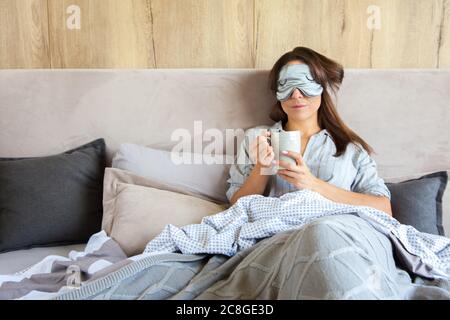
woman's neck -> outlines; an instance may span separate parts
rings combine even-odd
[[[292,131],[297,130],[301,131],[303,137],[307,138],[321,131],[322,130],[319,126],[317,122],[297,122],[289,121],[289,119],[285,126],[284,130],[287,131]]]

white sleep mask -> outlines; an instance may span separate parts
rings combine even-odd
[[[277,90],[277,98],[280,102],[289,99],[294,89],[297,88],[306,96],[318,96],[322,94],[323,88],[321,85],[314,81],[314,79],[310,72],[309,66],[306,64],[289,64],[282,67],[279,74]]]

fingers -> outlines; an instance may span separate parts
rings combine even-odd
[[[261,135],[257,137],[258,142],[261,143],[266,143],[268,146],[268,142],[267,140],[268,136],[264,135]]]
[[[258,136],[258,144],[257,142],[258,147],[258,151],[263,155],[265,155],[267,152],[268,147],[269,149],[269,145],[266,138],[262,136]]]
[[[250,154],[253,162],[257,163],[258,162],[264,162],[263,164],[265,164],[265,162],[270,162],[270,158],[275,156],[274,155],[273,147],[271,146],[270,146],[267,140],[270,135],[270,131],[266,131],[261,135],[257,136],[250,144],[249,149]]]
[[[258,151],[258,159],[264,159],[266,156],[267,152],[266,148],[265,148],[261,146],[259,146]]]
[[[256,163],[257,159],[257,152],[256,147],[257,149],[257,145],[253,140],[250,144],[249,151],[250,158],[252,162],[252,163]]]
[[[261,147],[269,146],[268,141],[267,143],[267,138],[263,136],[257,136],[250,144],[250,148],[252,149],[258,146],[263,146]]]
[[[259,152],[259,149],[264,149],[269,146],[268,141],[267,143],[267,138],[263,136],[257,136],[254,140],[250,142],[249,150],[253,151],[257,148],[259,148],[258,150]]]
[[[297,165],[304,165],[304,163],[302,155],[299,153],[287,150],[287,151],[286,150],[282,151],[283,154],[292,158],[296,161]]]
[[[280,166],[288,170],[295,172],[301,172],[301,168],[297,165],[290,162],[289,162],[282,160],[280,160],[276,163]]]
[[[294,179],[299,179],[300,177],[303,173],[301,172],[297,172],[289,170],[280,170],[279,169],[278,174],[285,176],[290,177]]]
[[[280,176],[281,178],[295,186],[296,186],[300,185],[298,184],[296,179],[286,175],[282,174],[280,174]]]

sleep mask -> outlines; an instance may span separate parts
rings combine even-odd
[[[322,94],[323,88],[321,85],[315,82],[313,77],[310,72],[309,66],[305,64],[289,64],[282,67],[279,74],[277,90],[277,98],[280,102],[289,99],[294,89],[297,88],[306,96],[318,96]]]

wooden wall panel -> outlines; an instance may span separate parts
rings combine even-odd
[[[153,0],[152,4],[154,21],[153,26],[156,48],[156,58],[158,68],[191,68],[200,67],[233,68],[251,68],[253,64],[254,51],[253,46],[254,42],[253,33],[253,0],[183,0],[179,1]]]
[[[297,46],[307,46],[342,63],[346,68],[450,68],[450,0],[0,0],[0,68],[252,68],[269,69],[280,55]],[[81,30],[70,30],[66,25],[66,19],[71,15],[65,11],[72,4],[81,8]],[[375,13],[367,10],[374,6],[380,10],[380,29],[368,28],[367,21]]]
[[[443,12],[442,16],[443,18],[441,25],[440,39],[439,58],[439,68],[450,68],[450,0],[445,0],[443,6]]]
[[[49,0],[49,21],[52,67],[57,68],[155,68],[153,46],[153,39],[151,29],[151,14],[149,5],[146,0]],[[70,5],[76,5],[80,7],[81,19],[81,29],[68,29],[65,23],[70,16],[66,11]]]
[[[256,68],[270,68],[281,54],[297,46],[304,46],[312,48],[342,63],[345,67],[356,68],[438,68],[440,59],[442,65],[448,64],[445,54],[448,50],[448,39],[450,35],[448,24],[449,19],[445,20],[445,13],[448,17],[448,10],[444,10],[450,0],[338,0],[334,1],[322,0],[284,0],[280,1],[256,0],[255,8],[257,20],[257,45]],[[371,6],[376,6],[380,14],[380,29],[375,28],[367,21],[376,14]]]
[[[50,63],[48,35],[47,0],[0,0],[0,68],[46,68],[50,67]]]
[[[379,3],[381,8],[382,17],[381,30],[374,32],[371,67],[378,68],[434,68],[438,67],[438,52],[440,32],[442,31],[440,26],[443,19],[443,0],[414,1],[408,0],[385,0],[381,1],[372,1],[376,4]]]
[[[275,61],[284,53],[298,46],[304,46],[309,47],[317,51],[334,59],[340,59],[343,55],[343,51],[346,46],[344,41],[345,5],[345,1],[341,0],[332,1],[320,0],[282,0],[278,1],[266,0],[255,0],[257,46],[256,67],[264,69],[271,68]]]

